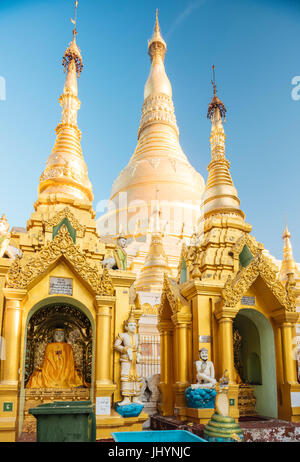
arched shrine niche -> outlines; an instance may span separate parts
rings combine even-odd
[[[28,323],[25,362],[25,369],[24,386],[25,388],[33,372],[42,366],[46,348],[48,344],[53,342],[54,333],[56,329],[63,329],[65,334],[65,342],[71,345],[73,352],[76,370],[83,376],[87,388],[91,386],[92,378],[93,340],[91,322],[83,312],[70,304],[62,303],[47,305],[35,312]]]

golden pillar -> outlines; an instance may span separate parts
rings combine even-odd
[[[288,312],[283,308],[272,313],[272,316],[278,326],[280,330],[280,334],[281,340],[280,344],[282,357],[283,373],[283,382],[287,384],[294,384],[298,383],[297,378],[296,358],[294,358],[293,353],[293,335],[294,329],[299,317],[299,313],[295,312]]]
[[[173,335],[174,327],[172,322],[168,321],[163,321],[165,322],[160,322],[158,327],[160,332],[161,346],[161,383],[160,381],[161,398],[160,411],[162,415],[166,416],[173,415],[174,407],[174,392],[173,388],[174,376],[174,363],[173,340]]]
[[[234,383],[234,362],[233,339],[233,320],[235,316],[235,313],[229,313],[224,311],[217,316],[219,327],[219,350],[221,367],[222,373],[227,370],[229,377],[230,383]]]
[[[285,308],[281,308],[272,312],[272,317],[277,325],[278,329],[277,342],[278,340],[277,350],[282,357],[282,382],[278,384],[278,388],[281,398],[278,404],[279,418],[296,422],[300,422],[300,408],[297,403],[293,402],[294,396],[299,396],[300,392],[300,386],[297,380],[297,376],[296,359],[293,354],[293,335],[294,329],[299,317],[299,313],[287,311]]]
[[[2,335],[4,340],[5,350],[5,357],[1,363],[0,403],[0,440],[3,442],[15,442],[17,433],[18,401],[19,382],[22,322],[23,311],[22,302],[27,294],[26,290],[3,288],[3,292],[5,299],[5,306],[4,310]]]
[[[234,357],[233,340],[233,321],[236,316],[237,312],[236,308],[223,306],[221,304],[217,304],[215,314],[218,322],[219,342],[219,347],[220,367],[223,374],[226,369],[229,377],[229,382],[228,397],[230,402],[229,415],[237,420],[239,417],[238,401],[239,389],[239,385],[235,381]]]
[[[185,390],[190,385],[192,377],[191,376],[192,352],[191,338],[192,316],[191,314],[175,314],[172,319],[175,325],[177,342],[177,357],[174,359],[177,363],[177,374],[175,386],[175,391],[176,395],[175,400],[175,406],[178,408],[182,408],[186,407]]]
[[[116,386],[113,382],[113,346],[112,327],[113,311],[115,304],[115,297],[107,296],[96,296],[96,356],[95,379],[96,397],[107,396],[111,396],[116,389]]]
[[[286,322],[281,324],[280,329],[281,329],[282,347],[283,362],[284,380],[287,383],[297,383],[296,362],[293,357],[292,329],[292,324]]]
[[[22,313],[23,311],[21,302],[25,297],[28,291],[17,289],[4,288],[3,291],[5,298],[5,306],[3,324],[3,331],[2,335],[5,343],[5,354],[6,360],[2,362],[1,379],[1,385],[7,385],[18,386],[19,379],[20,357],[21,339],[22,317]]]

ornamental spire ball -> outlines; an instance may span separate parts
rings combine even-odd
[[[221,117],[224,121],[225,122],[226,117],[226,113],[227,111],[225,106],[222,101],[218,98],[217,93],[217,89],[215,81],[215,67],[214,64],[212,68],[213,70],[213,79],[211,82],[213,86],[214,94],[214,95],[209,106],[208,111],[207,117],[208,119],[212,119],[216,109],[218,108],[220,112]]]
[[[64,68],[65,73],[73,59],[75,61],[76,69],[77,76],[79,77],[83,69],[83,62],[80,50],[77,45],[76,43],[77,27],[76,29],[77,23],[77,15],[78,1],[76,0],[75,3],[75,19],[71,19],[71,21],[74,25],[73,34],[73,39],[69,46],[65,52],[62,63]]]

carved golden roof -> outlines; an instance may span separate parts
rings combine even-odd
[[[278,278],[276,271],[273,268],[272,262],[267,257],[262,254],[262,250],[259,250],[256,256],[248,266],[239,271],[235,277],[233,278],[229,276],[222,292],[224,306],[231,308],[235,308],[243,296],[259,276],[261,277],[282,306],[289,312],[296,312],[296,301],[297,295],[292,284],[286,284],[285,287]]]
[[[87,283],[96,295],[114,295],[114,287],[107,269],[103,270],[102,275],[98,268],[91,266],[85,254],[81,252],[79,247],[75,245],[68,231],[67,227],[63,225],[54,239],[46,245],[30,259],[18,258],[12,264],[7,275],[7,287],[21,289],[26,289],[32,285],[38,278],[43,276],[60,258],[66,259],[70,264],[75,272],[86,283]]]

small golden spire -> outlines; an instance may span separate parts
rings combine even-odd
[[[284,233],[282,237],[284,241],[283,252],[283,259],[281,264],[280,273],[280,280],[284,280],[288,279],[288,275],[291,274],[295,275],[298,273],[295,261],[293,256],[293,252],[291,242],[291,234],[289,231],[286,222]]]
[[[213,66],[213,78],[212,82],[214,95],[209,106],[207,116],[211,121],[211,135],[210,139],[211,149],[211,161],[208,167],[209,173],[204,194],[203,209],[205,218],[213,214],[228,213],[238,216],[244,221],[245,216],[241,209],[237,191],[234,186],[230,172],[230,164],[225,155],[225,145],[226,137],[223,126],[222,119],[225,119],[226,109],[222,101],[218,98],[215,80],[215,66]]]
[[[287,218],[285,218],[285,228],[284,233],[282,238],[285,239],[289,239],[291,238],[291,234],[288,229],[287,224]]]
[[[70,19],[74,25],[72,41],[64,54],[62,63],[65,71],[67,71],[63,93],[59,99],[60,104],[62,108],[62,114],[61,121],[56,128],[57,135],[55,145],[47,162],[46,168],[40,178],[39,191],[39,199],[37,204],[51,201],[54,196],[57,201],[67,200],[73,200],[79,203],[80,201],[91,206],[93,199],[92,186],[88,177],[87,167],[84,160],[80,143],[81,137],[81,133],[78,127],[77,116],[81,104],[78,98],[78,88],[77,77],[81,74],[83,67],[83,63],[81,53],[76,43],[77,26],[77,13],[78,1],[76,0],[75,5],[75,19]]]

